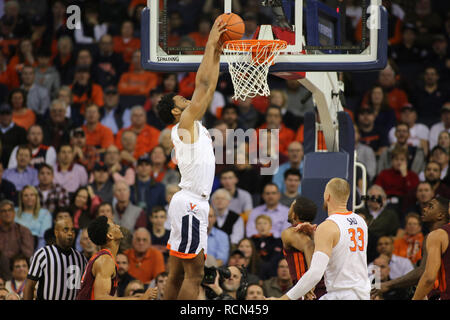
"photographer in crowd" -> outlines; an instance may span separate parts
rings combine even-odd
[[[205,267],[204,274],[204,278],[202,282],[202,286],[204,289],[204,299],[209,300],[245,300],[246,291],[248,286],[247,273],[244,268],[236,266],[230,266],[228,267]]]

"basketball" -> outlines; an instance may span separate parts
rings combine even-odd
[[[245,26],[244,22],[240,16],[234,13],[225,13],[221,15],[216,19],[218,19],[222,18],[223,22],[227,23],[226,27],[227,31],[224,32],[221,36],[221,42],[223,43],[226,41],[236,40],[240,40],[243,36],[245,32]]]

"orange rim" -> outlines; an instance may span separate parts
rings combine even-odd
[[[285,49],[287,46],[287,42],[283,40],[267,40],[251,39],[246,40],[239,40],[225,41],[224,45],[228,50],[235,51],[249,51],[249,48],[253,52],[258,52],[258,48],[263,48],[269,45],[273,45],[270,51],[277,51]],[[227,45],[233,45],[232,47],[228,47]],[[255,45],[259,44],[259,46]]]

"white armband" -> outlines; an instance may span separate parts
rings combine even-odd
[[[308,270],[301,278],[292,289],[285,294],[292,300],[297,300],[302,297],[312,289],[321,279],[325,271],[329,261],[329,256],[322,252],[318,251],[313,254],[310,267]]]

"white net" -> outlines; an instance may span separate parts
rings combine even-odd
[[[228,64],[228,70],[231,75],[234,91],[233,99],[245,100],[247,97],[252,98],[256,96],[270,96],[270,90],[267,81],[269,68],[273,63],[274,59],[278,56],[279,51],[286,48],[286,42],[278,40],[272,41],[262,41],[258,40],[248,41],[230,41],[225,43],[223,51]]]

